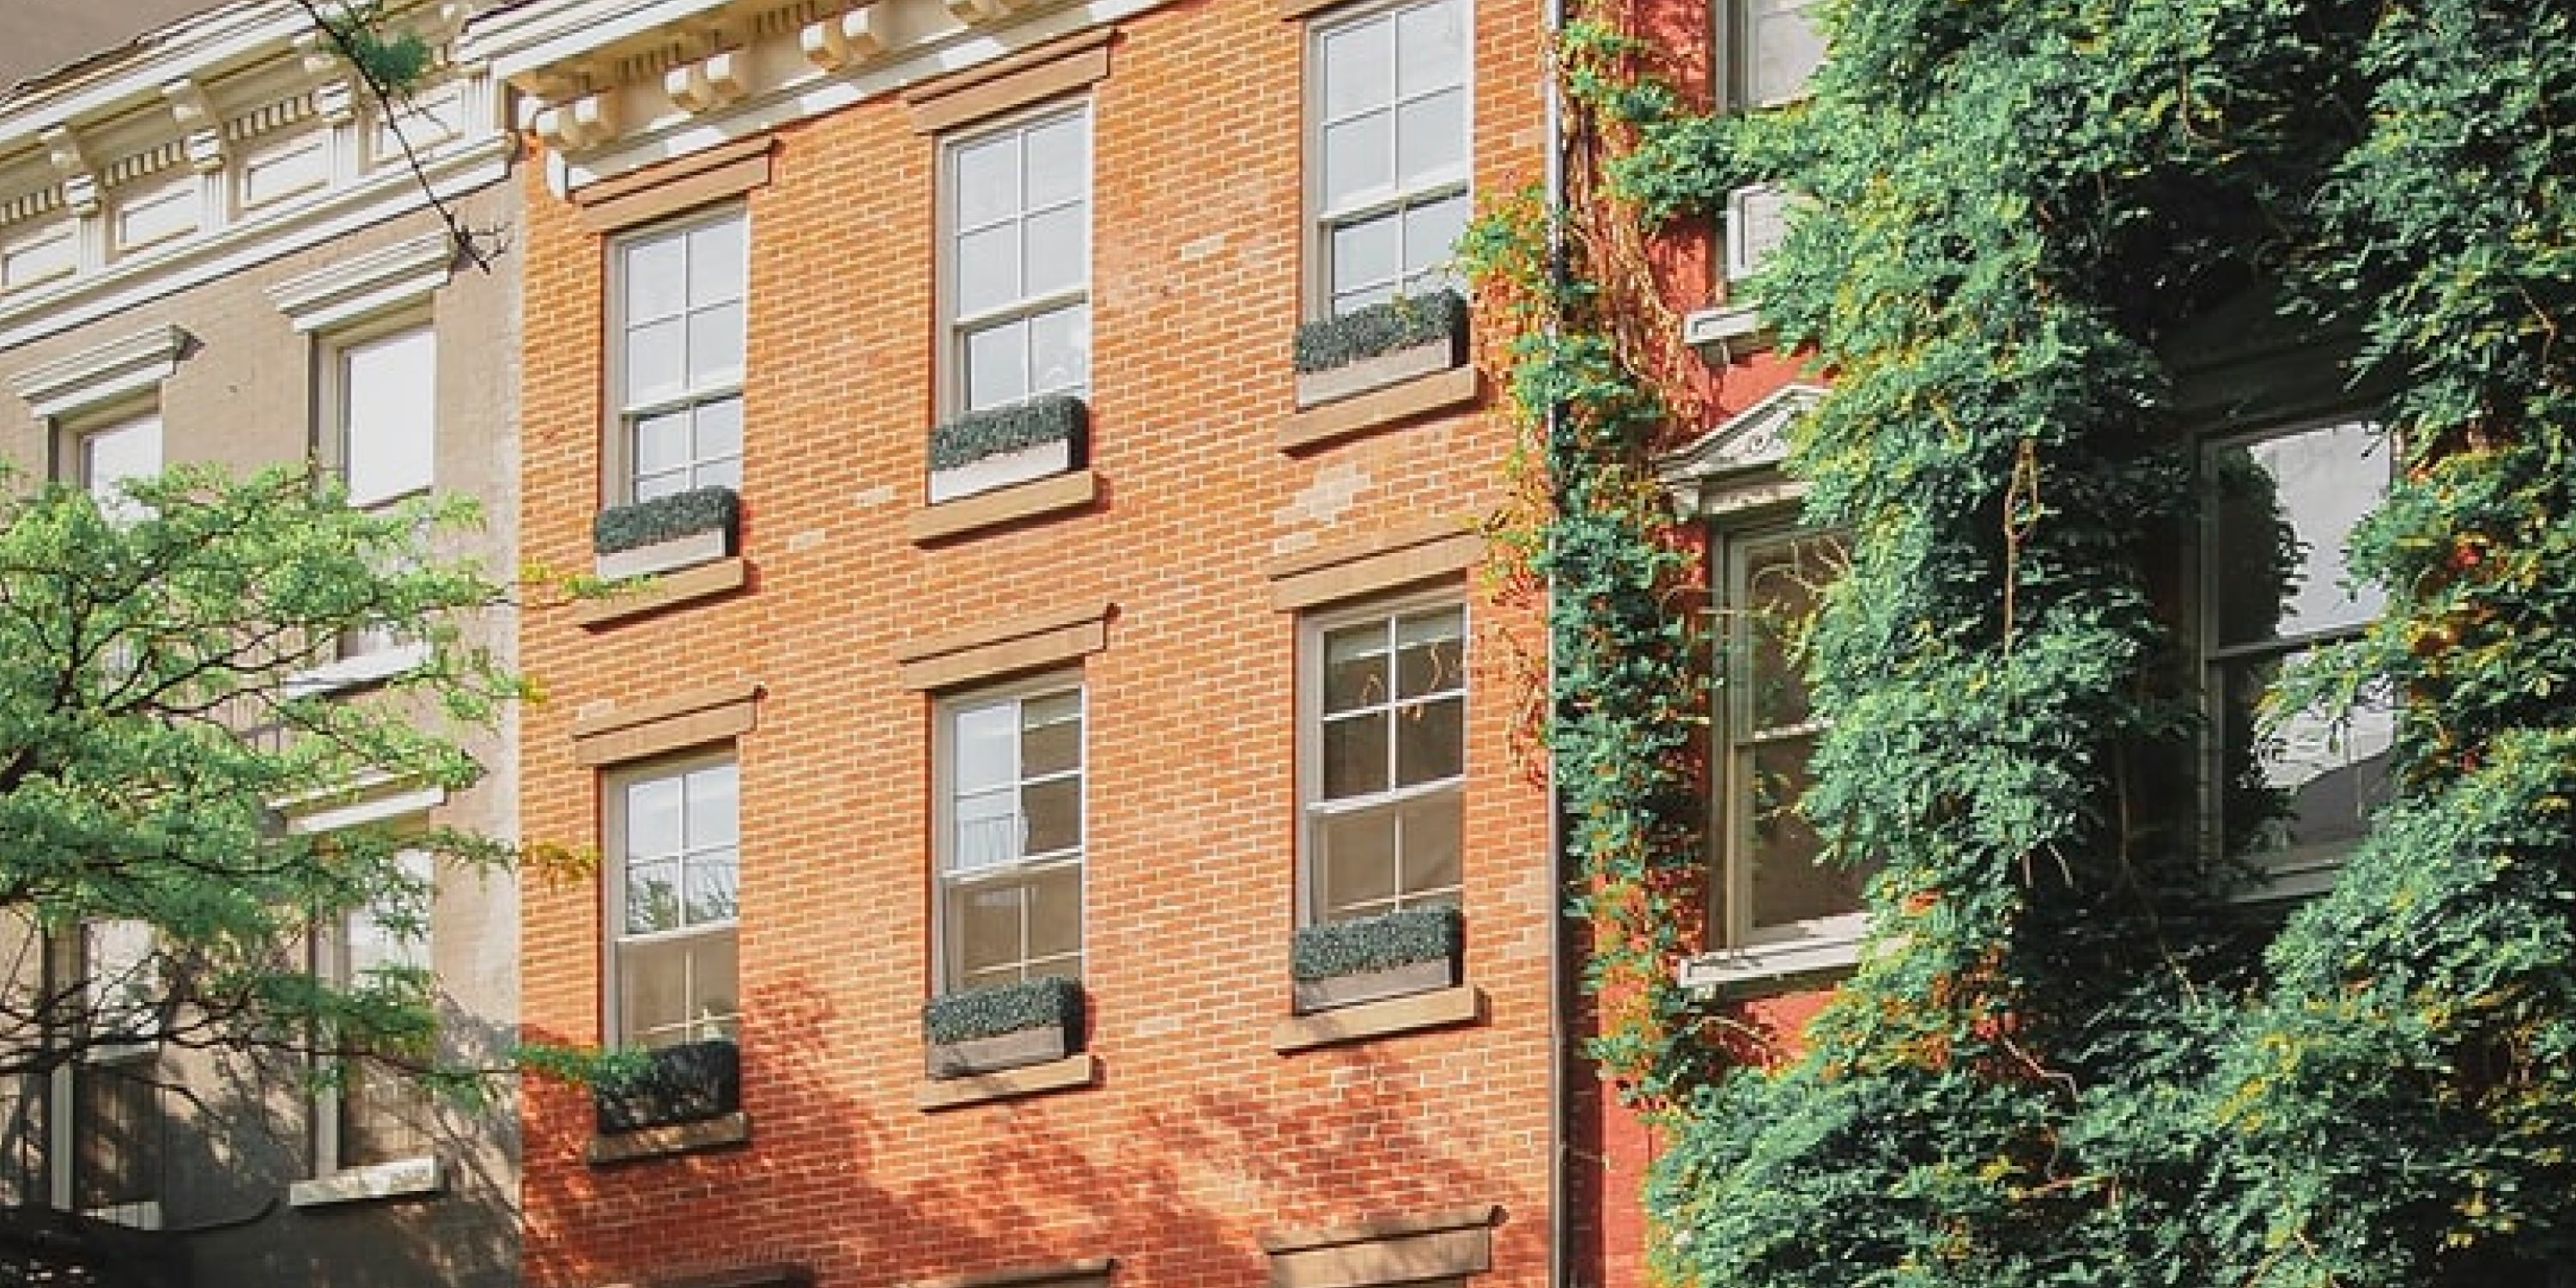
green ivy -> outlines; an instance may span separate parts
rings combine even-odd
[[[613,554],[698,534],[720,531],[732,536],[737,530],[740,506],[738,494],[729,487],[711,486],[606,508],[595,516],[593,526],[594,551],[600,555]]]
[[[1601,953],[1608,1068],[1664,1114],[1668,1142],[1647,1192],[1661,1274],[1684,1285],[2465,1285],[2537,1283],[2576,1246],[2576,702],[2576,345],[2576,36],[2567,7],[2458,0],[2174,0],[2006,5],[1881,0],[1824,8],[1833,53],[1803,104],[1747,119],[1692,117],[1608,13],[1573,23],[1557,51],[1576,151],[1567,237],[1526,212],[1488,218],[1474,244],[1505,305],[1541,504],[1517,539],[1552,583],[1555,687],[1549,741]],[[1799,192],[1787,243],[1756,283],[1766,317],[1834,383],[1791,443],[1811,520],[1850,532],[1850,568],[1828,591],[1805,648],[1822,735],[1804,808],[1838,862],[1872,862],[1871,951],[1776,1066],[1731,1063],[1735,1016],[1675,995],[1700,770],[1688,746],[1706,675],[1674,610],[1700,573],[1676,551],[1638,473],[1678,395],[1625,325],[1649,310],[1602,247],[1681,217],[1722,217],[1725,192],[1758,177]],[[2355,539],[2351,567],[2389,595],[2368,636],[2292,670],[2269,717],[2369,693],[2397,700],[2392,796],[2330,893],[2279,915],[2237,901],[2237,855],[2205,855],[2199,834],[2200,680],[2174,624],[2175,553],[2201,512],[2177,342],[2250,302],[2310,336],[2359,337],[2346,382],[2394,391],[2382,412],[2401,477]]]
[[[1313,981],[1381,971],[1418,963],[1457,960],[1463,940],[1463,916],[1455,905],[1400,910],[1352,920],[1309,925],[1299,928],[1292,941],[1292,976],[1299,981]]]
[[[954,469],[994,456],[1055,442],[1070,443],[1079,466],[1087,424],[1087,408],[1082,399],[1068,395],[1046,395],[1010,406],[966,414],[936,426],[929,436],[929,465],[935,471]]]
[[[925,1040],[933,1044],[949,1044],[1039,1028],[1061,1027],[1069,1034],[1079,1034],[1083,1008],[1083,994],[1078,982],[1065,976],[1044,976],[962,990],[934,997],[923,1004],[922,1017]]]
[[[1444,341],[1456,345],[1463,342],[1467,310],[1465,299],[1455,291],[1442,291],[1420,296],[1402,296],[1344,314],[1303,322],[1295,332],[1293,357],[1296,371],[1305,375],[1331,370],[1390,353]]]
[[[714,1118],[739,1109],[740,1063],[738,1046],[730,1040],[716,1039],[640,1051],[619,1052],[604,1058],[593,1070],[592,1087],[598,1130],[605,1134]]]

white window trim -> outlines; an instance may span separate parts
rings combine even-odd
[[[752,240],[753,229],[748,206],[738,200],[621,230],[605,239],[603,275],[602,387],[603,435],[601,494],[604,508],[635,501],[635,437],[639,423],[646,415],[701,406],[730,397],[743,402],[749,373]],[[743,249],[740,301],[744,314],[744,365],[734,381],[684,389],[670,396],[646,402],[626,402],[627,352],[627,253],[636,243],[687,233],[729,221],[740,223]],[[746,416],[743,435],[748,446],[749,428]]]
[[[1467,783],[1472,779],[1473,727],[1476,700],[1471,649],[1476,624],[1465,594],[1453,586],[1361,601],[1304,614],[1298,624],[1296,726],[1296,892],[1297,926],[1311,926],[1322,922],[1315,838],[1318,820],[1346,810],[1398,807],[1409,802],[1446,796],[1456,798],[1464,810]],[[1327,805],[1322,801],[1324,636],[1330,631],[1411,614],[1450,608],[1459,613],[1462,672],[1459,690],[1465,714],[1461,732],[1461,772],[1451,779],[1388,790],[1355,803]],[[1465,897],[1467,833],[1462,813],[1459,898]]]
[[[315,441],[310,445],[315,454],[346,483],[352,459],[348,405],[350,392],[344,370],[348,354],[359,347],[416,332],[426,336],[432,350],[431,385],[433,436],[430,449],[429,478],[415,486],[351,504],[368,511],[379,510],[433,490],[437,484],[437,396],[445,366],[442,341],[431,313],[407,309],[378,316],[317,337]]]
[[[1301,38],[1301,193],[1305,272],[1303,318],[1318,319],[1333,317],[1334,283],[1331,243],[1335,228],[1444,198],[1454,193],[1468,202],[1472,219],[1477,142],[1478,102],[1476,0],[1446,0],[1461,5],[1467,38],[1459,87],[1465,104],[1461,158],[1456,176],[1410,188],[1398,186],[1370,200],[1328,209],[1324,188],[1326,165],[1324,140],[1322,42],[1326,35],[1341,28],[1389,18],[1397,12],[1444,0],[1385,0],[1361,6],[1337,7],[1307,21]]]
[[[2223,691],[2217,673],[2230,663],[2265,655],[2287,660],[2306,652],[2355,639],[2369,629],[2369,623],[2307,631],[2282,638],[2222,645],[2215,607],[2218,601],[2217,511],[2208,501],[2210,460],[2220,451],[2344,426],[2377,425],[2390,446],[2381,465],[2393,475],[2398,452],[2393,439],[2370,408],[2356,407],[2249,425],[2228,425],[2195,438],[2195,491],[2202,502],[2193,546],[2191,576],[2195,682],[2200,685],[2204,732],[2199,757],[2197,825],[2204,854],[2224,859],[2223,799],[2226,749],[2223,743]],[[2266,855],[2249,856],[2260,879],[2233,892],[2234,903],[2255,904],[2303,900],[2332,890],[2355,842],[2314,844]]]
[[[737,966],[735,1023],[745,1014],[740,995],[739,958],[741,918],[739,886],[743,861],[741,841],[740,757],[733,744],[671,757],[621,764],[597,774],[602,862],[602,932],[600,1029],[605,1047],[635,1046],[636,1037],[625,1033],[619,1020],[622,1000],[619,985],[623,945],[631,939],[646,938],[625,932],[627,860],[624,791],[633,782],[681,776],[699,769],[728,764],[737,769],[736,852],[737,907],[733,918],[720,924],[724,932],[735,936]],[[654,940],[715,933],[717,922],[681,931],[649,932]]]
[[[290,1184],[289,1201],[292,1207],[428,1192],[437,1188],[441,1179],[436,1158],[426,1153],[370,1164],[343,1167],[340,1137],[342,1094],[338,1088],[326,1087],[315,1090],[310,1099],[312,1134],[311,1176]],[[339,976],[347,915],[345,911],[333,925],[317,927],[312,945],[314,972],[321,974],[328,963],[336,985],[350,983]],[[435,970],[437,885],[435,856],[421,855],[430,868],[429,921],[419,948],[424,960]],[[429,823],[423,812],[381,812],[371,817],[343,819],[339,827],[409,818],[423,827]],[[384,802],[421,799],[418,793],[379,798]],[[317,832],[335,829],[305,827],[296,830]]]
[[[932,922],[933,968],[931,974],[935,993],[945,995],[963,986],[951,977],[947,903],[955,889],[1014,872],[1034,874],[1071,866],[1077,873],[1082,952],[1075,978],[1088,968],[1091,943],[1089,915],[1092,786],[1091,735],[1092,704],[1088,685],[1081,671],[1056,671],[1014,682],[941,695],[933,704],[933,809],[932,876],[934,906]],[[1062,852],[974,869],[970,874],[952,877],[954,806],[955,737],[952,717],[957,710],[1069,691],[1075,694],[1080,707],[1081,733],[1078,753],[1080,845],[1069,854]]]
[[[1089,91],[1053,98],[940,137],[936,184],[938,354],[937,403],[942,421],[965,413],[969,404],[969,365],[966,348],[968,334],[995,324],[1031,318],[1073,304],[1093,304],[1097,242],[1097,113]],[[970,316],[959,313],[956,190],[956,157],[962,148],[1007,132],[1078,115],[1083,120],[1082,197],[1085,260],[1080,284],[1044,295],[1027,296]],[[1084,381],[1072,391],[1073,396],[1088,398],[1093,367],[1086,355]],[[1087,353],[1096,316],[1085,323]],[[1032,391],[1022,401],[1046,395]]]

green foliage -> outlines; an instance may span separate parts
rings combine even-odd
[[[1466,302],[1456,291],[1442,291],[1419,297],[1401,296],[1345,314],[1302,322],[1294,336],[1294,367],[1299,373],[1309,374],[1335,369],[1385,354],[1443,341],[1458,344],[1465,336]]]
[[[1298,980],[1311,981],[1380,971],[1417,963],[1456,960],[1463,940],[1463,916],[1454,904],[1402,910],[1352,920],[1299,927],[1292,940],[1292,976]]]
[[[729,1039],[714,1039],[659,1048],[615,1052],[588,1063],[598,1132],[606,1134],[710,1119],[736,1111],[740,1104],[740,1058],[738,1046]]]
[[[1071,443],[1076,466],[1081,463],[1087,426],[1087,407],[1081,398],[1068,395],[1046,395],[1010,406],[962,415],[935,427],[930,433],[929,464],[933,471],[953,469],[990,457],[1055,442]]]
[[[304,966],[312,931],[370,906],[394,929],[425,927],[429,886],[404,868],[404,850],[484,870],[513,859],[507,845],[449,827],[407,832],[387,823],[302,832],[279,818],[338,805],[387,780],[463,790],[483,773],[473,749],[521,687],[465,629],[505,594],[477,565],[444,552],[446,539],[476,520],[469,505],[442,499],[364,513],[342,505],[337,486],[285,468],[238,480],[200,467],[128,484],[125,506],[107,515],[81,489],[52,484],[0,500],[0,903],[51,935],[104,921],[137,921],[151,929],[150,981],[164,1039],[184,1045],[358,1052],[419,1069],[438,1060],[432,980],[419,970],[380,970],[350,981],[317,980]],[[421,661],[360,691],[334,690],[301,678],[333,660],[348,633],[389,630],[422,646]],[[27,1030],[78,1032],[68,998],[21,971],[0,982],[0,1014]],[[81,1054],[80,1042],[0,1053],[0,1070],[24,1073]]]
[[[419,34],[387,24],[383,3],[348,4],[321,17],[322,25],[342,54],[362,76],[389,94],[400,94],[419,86],[430,69],[435,53]]]
[[[702,533],[722,531],[730,537],[737,532],[740,504],[738,495],[732,488],[716,485],[606,508],[595,516],[593,526],[594,551],[599,554],[614,554]]]
[[[1060,976],[1040,976],[1025,980],[961,990],[930,998],[921,1009],[925,1040],[934,1044],[948,1044],[1038,1028],[1062,1027],[1070,1034],[1079,1033],[1084,1000],[1078,980]]]
[[[1612,1071],[1672,1113],[1649,1195],[1662,1272],[1691,1285],[2464,1285],[2536,1282],[2576,1247],[2576,725],[2565,689],[2576,668],[2576,352],[2558,332],[2576,308],[2576,20],[2565,8],[2444,0],[2202,0],[2004,5],[1892,0],[1825,8],[1834,50],[1806,103],[1747,121],[1692,119],[1637,81],[1632,44],[1580,22],[1558,52],[1578,135],[1634,145],[1578,173],[1567,279],[1548,280],[1549,229],[1533,218],[1489,220],[1478,253],[1535,303],[1519,320],[1514,387],[1540,426],[1549,506],[1530,547],[1559,580],[1553,752],[1606,961]],[[1631,503],[1659,386],[1618,339],[1623,287],[1600,257],[1601,219],[1718,215],[1725,191],[1763,176],[1803,196],[1759,291],[1766,317],[1834,377],[1834,392],[1794,430],[1790,468],[1807,481],[1809,518],[1850,532],[1851,558],[1806,643],[1822,737],[1805,809],[1839,861],[1874,861],[1871,951],[1778,1067],[1733,1067],[1699,1035],[1730,1030],[1658,986],[1691,909],[1655,896],[1695,853],[1671,824],[1697,767],[1658,730],[1687,727],[1701,673],[1667,664],[1681,628],[1656,606],[1686,584]],[[2250,300],[2311,332],[2360,336],[2351,384],[2395,387],[2383,414],[2405,467],[2389,501],[2356,535],[2351,566],[2389,594],[2368,636],[2292,672],[2270,718],[2377,693],[2398,701],[2392,800],[2329,894],[2274,920],[2231,900],[2234,855],[2202,852],[2199,684],[2168,595],[2201,505],[2174,341]],[[2287,532],[2228,575],[2279,576]],[[2228,795],[2269,793],[2250,765],[2229,765]]]

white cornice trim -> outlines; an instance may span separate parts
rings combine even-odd
[[[1826,390],[1813,384],[1792,383],[1770,393],[1684,447],[1655,459],[1658,480],[1685,515],[1725,508],[1717,499],[1727,489],[1755,483],[1776,472],[1787,451],[1787,428],[1822,398]]]
[[[174,373],[192,338],[178,327],[165,325],[86,349],[9,377],[9,384],[40,420],[71,416],[154,386]]]
[[[503,179],[515,141],[492,134],[445,155],[427,158],[418,177],[403,167],[383,170],[350,187],[328,191],[298,210],[235,225],[209,237],[174,242],[167,251],[120,262],[95,274],[70,278],[10,296],[0,303],[0,350],[105,317],[138,304],[332,238],[380,224],[424,206],[422,186],[442,200],[454,200]]]
[[[415,302],[442,287],[452,275],[458,247],[443,229],[347,259],[272,285],[267,293],[296,331],[309,333]]]
[[[459,47],[460,58],[489,62],[497,79],[507,80],[577,61],[590,52],[727,6],[736,0],[659,0],[641,5],[628,0],[577,0],[573,3],[525,5],[472,21]]]

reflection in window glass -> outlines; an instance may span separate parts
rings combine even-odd
[[[1453,247],[1468,218],[1469,96],[1466,0],[1429,0],[1319,30],[1313,51],[1320,100],[1312,105],[1318,246],[1326,265],[1327,311],[1339,315],[1402,295],[1419,295],[1457,285],[1450,268]]]
[[[1078,683],[952,700],[941,707],[944,795],[938,895],[943,915],[942,988],[951,991],[1048,975],[1080,976],[1082,961],[1082,869],[1084,838],[1084,706]]]
[[[1320,711],[1309,736],[1317,772],[1307,810],[1314,919],[1339,920],[1456,900],[1461,883],[1459,786],[1465,771],[1464,614],[1457,606],[1374,616],[1321,631],[1314,667]]]
[[[736,765],[726,760],[655,772],[626,780],[613,797],[619,847],[615,859],[622,899],[620,933],[613,947],[617,965],[617,1040],[648,1047],[730,1036],[739,1012],[734,962],[739,870],[739,783]]]
[[[1082,394],[1088,386],[1089,327],[1090,115],[1085,104],[950,144],[947,150],[950,284],[948,316],[961,412],[1004,407],[1046,394]]]
[[[621,332],[614,340],[625,454],[624,499],[646,500],[708,486],[741,486],[741,387],[744,373],[747,223],[737,210],[708,220],[641,233],[617,243],[613,259]]]

